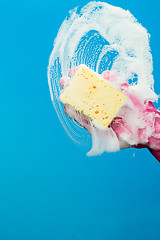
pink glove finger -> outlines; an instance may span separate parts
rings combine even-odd
[[[69,85],[71,78],[67,77],[63,77],[61,78],[60,79],[60,84],[63,88]]]
[[[75,67],[69,70],[69,74],[71,77],[71,78],[67,77],[61,77],[60,80],[60,84],[63,88],[69,85],[69,83],[72,77],[73,77],[77,69],[77,67]]]
[[[73,77],[75,73],[78,68],[79,67],[73,67],[75,68],[71,68],[69,71],[69,75],[72,77]]]
[[[115,76],[116,75],[108,70],[107,70],[102,73],[102,77],[106,80],[113,82],[119,81],[117,80],[119,79]]]

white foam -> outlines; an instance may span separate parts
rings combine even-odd
[[[121,8],[112,6],[103,2],[90,2],[78,13],[77,7],[71,11],[69,17],[65,19],[60,28],[54,43],[53,51],[50,57],[48,71],[48,81],[52,100],[57,113],[65,129],[72,139],[77,142],[86,142],[87,136],[82,128],[71,122],[67,116],[63,113],[63,106],[58,100],[61,88],[59,84],[59,80],[61,76],[68,76],[69,69],[84,63],[90,68],[100,74],[105,70],[109,69],[111,71],[116,75],[119,80],[119,84],[128,82],[133,83],[131,89],[142,101],[146,100],[157,101],[158,98],[153,89],[154,81],[152,73],[153,69],[152,62],[152,57],[149,44],[149,35],[146,29],[139,24],[132,14],[128,10],[126,11]],[[100,154],[105,151],[117,151],[120,147],[121,144],[119,143],[115,134],[111,129],[107,130],[107,134],[99,130],[97,132],[93,126],[91,131],[92,135],[92,149],[89,153],[89,155],[93,155]],[[141,114],[135,110],[135,112],[126,112],[123,108],[119,115],[125,116],[125,119],[135,134],[131,136],[125,134],[121,136],[125,146],[128,144],[138,144],[137,131],[139,127],[143,127],[144,123],[141,118]],[[134,81],[133,76],[136,76],[136,82]],[[148,135],[150,135],[152,131],[148,131]],[[135,106],[131,106],[132,110]]]
[[[86,154],[89,156],[100,155],[104,152],[114,152],[120,150],[120,143],[115,133],[112,128],[106,128],[108,129],[104,131],[94,127],[92,127],[91,136],[92,134],[92,149]]]

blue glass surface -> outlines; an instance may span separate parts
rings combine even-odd
[[[160,165],[146,149],[140,150],[130,149],[108,154],[106,153],[99,157],[89,158],[85,155],[90,146],[82,147],[75,145],[65,132],[52,106],[47,80],[47,68],[49,56],[52,50],[53,42],[58,30],[68,11],[76,6],[82,7],[88,1],[80,0],[57,1],[53,0],[4,1],[0,0],[0,7],[1,11],[0,18],[0,54],[1,92],[0,96],[1,108],[1,114],[0,123],[1,127],[0,140],[0,240],[73,240],[143,240],[160,240],[160,234],[159,222],[160,218]],[[160,94],[160,46],[159,42],[160,34],[159,2],[155,0],[151,1],[139,0],[130,1],[124,0],[109,0],[108,3],[128,9],[148,31],[151,35],[150,45],[152,50],[154,65],[155,91]]]

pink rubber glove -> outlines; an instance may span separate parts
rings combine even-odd
[[[160,162],[160,111],[156,110],[152,102],[150,101],[145,101],[143,105],[141,103],[138,98],[137,98],[130,93],[129,89],[130,85],[126,83],[125,84],[121,84],[121,91],[130,98],[132,102],[141,113],[143,118],[146,123],[146,128],[142,129],[138,129],[138,132],[139,142],[143,142],[145,144],[139,144],[131,146],[131,147],[140,148],[148,148],[155,158]],[[130,134],[132,134],[131,130],[125,123],[122,118],[118,117],[117,117],[112,120],[112,121],[110,125],[113,129],[118,137],[124,132]],[[105,79],[112,82],[116,82],[117,78],[110,72],[109,71],[105,71],[102,75],[104,79]],[[147,136],[147,129],[148,127],[153,129],[153,131],[152,136],[148,137]],[[153,122],[150,118],[150,112],[153,117],[154,115],[154,125]]]
[[[132,86],[127,83],[123,84],[121,84],[121,90],[124,94],[128,96],[132,102],[141,114],[146,124],[146,128],[140,129],[138,129],[138,140],[139,144],[135,145],[128,144],[124,147],[123,148],[133,147],[138,148],[148,148],[155,158],[160,162],[160,111],[156,110],[152,102],[148,101],[147,101],[142,104],[134,95],[130,93],[129,88]],[[129,134],[131,137],[133,134],[131,130],[127,125],[122,117],[115,117],[109,126],[113,129],[117,136],[120,142],[121,142],[121,135],[124,134]],[[114,83],[118,82],[118,80],[115,75],[111,72],[110,71],[106,71],[102,73],[102,77],[106,80],[111,82]],[[71,78],[66,77],[61,77],[60,81],[61,86],[64,88],[69,85]],[[77,69],[77,67],[72,69],[69,72],[70,76],[73,77]],[[151,128],[152,130],[152,136],[148,137],[147,134],[147,128]],[[154,123],[153,125],[153,120],[150,116],[154,117]],[[85,124],[89,124],[88,122],[86,123],[86,119],[84,119]]]

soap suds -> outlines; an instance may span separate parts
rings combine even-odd
[[[88,138],[85,130],[75,122],[69,119],[64,112],[64,106],[59,100],[59,96],[62,89],[59,81],[61,77],[69,77],[70,70],[82,64],[84,64],[99,74],[101,74],[108,69],[118,80],[112,83],[117,89],[121,89],[121,84],[130,83],[129,92],[138,98],[142,103],[145,101],[157,101],[158,97],[155,93],[153,88],[154,82],[152,73],[153,69],[152,62],[152,57],[149,44],[149,35],[146,29],[139,24],[132,14],[128,10],[126,11],[121,8],[112,6],[106,3],[98,2],[90,2],[78,12],[77,8],[71,11],[69,17],[65,19],[60,28],[57,36],[54,42],[54,47],[50,57],[48,69],[48,80],[52,101],[59,118],[65,130],[74,141],[80,143],[86,143]],[[89,130],[85,124],[80,124],[84,127],[92,134],[92,149],[87,155],[94,155],[103,153],[105,151],[116,151],[129,145],[139,144],[137,135],[138,129],[144,128],[145,122],[143,114],[134,106],[133,102],[128,101],[127,112],[124,107],[119,113],[125,120],[128,126],[131,128],[132,134],[129,131],[124,133],[120,134],[121,142],[113,130],[109,127],[105,133],[89,124]],[[153,129],[152,127],[146,131],[146,138],[152,134]],[[73,112],[71,108],[66,107],[66,110]],[[76,118],[74,113],[70,113],[74,119]],[[150,120],[153,121],[153,116],[150,116]]]

